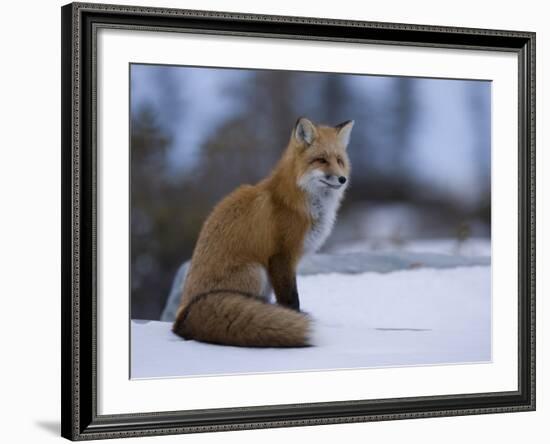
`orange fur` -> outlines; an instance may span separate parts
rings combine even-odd
[[[304,240],[313,223],[307,192],[298,185],[300,178],[313,169],[336,175],[349,174],[349,161],[345,152],[347,141],[342,140],[342,127],[315,126],[306,119],[300,119],[301,125],[305,126],[313,140],[308,143],[294,129],[284,154],[269,176],[254,186],[244,185],[235,190],[218,203],[205,221],[196,244],[173,331],[184,338],[231,345],[254,346],[304,346],[310,343],[311,325],[307,316],[290,308],[299,308],[295,277],[296,266],[304,251]],[[266,271],[280,306],[267,303],[260,299],[264,283],[262,277]],[[321,156],[325,161],[317,161]]]

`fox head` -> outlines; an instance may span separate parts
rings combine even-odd
[[[344,122],[334,127],[316,125],[307,118],[301,117],[297,121],[292,133],[290,148],[293,150],[294,162],[296,169],[297,185],[310,194],[341,194],[348,184],[351,167],[347,152],[347,148],[354,123],[352,120]]]

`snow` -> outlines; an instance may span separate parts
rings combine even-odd
[[[354,274],[370,272],[386,273],[401,270],[406,270],[422,268],[450,268],[472,266],[490,265],[490,256],[466,256],[432,253],[419,253],[400,251],[395,251],[386,253],[376,252],[362,252],[359,247],[358,252],[330,253],[319,253],[304,256],[298,266],[297,271],[298,275],[311,275],[336,273],[345,274]],[[175,318],[180,302],[181,295],[189,266],[189,262],[185,262],[180,267],[175,278],[161,317],[161,321],[173,322]]]
[[[183,340],[172,333],[170,322],[132,320],[131,325],[131,378],[145,378],[317,370],[485,362],[491,361],[491,275],[489,266],[472,266],[447,269],[417,269],[387,273],[327,274],[299,276],[298,283],[302,309],[313,317],[316,343],[313,347],[292,349],[231,347]]]
[[[451,255],[459,257],[491,257],[491,243],[489,239],[481,238],[471,238],[460,242],[454,239],[443,238],[441,239],[425,239],[403,240],[397,245],[390,240],[366,240],[362,242],[355,241],[332,248],[331,251],[338,253],[373,252],[381,253],[384,252],[389,252],[393,253],[398,252],[425,253],[447,255]]]

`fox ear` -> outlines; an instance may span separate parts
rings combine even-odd
[[[310,145],[313,141],[316,135],[316,131],[315,126],[310,120],[304,117],[301,117],[297,120],[294,131],[294,136],[298,142],[303,143]]]
[[[337,131],[338,137],[338,138],[345,148],[349,144],[351,133],[351,131],[354,125],[354,121],[353,120],[349,120],[340,124],[335,127]]]

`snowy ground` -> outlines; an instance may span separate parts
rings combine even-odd
[[[155,321],[132,321],[131,340],[132,378],[140,378],[336,369],[348,368],[480,362],[491,360],[491,283],[490,266],[472,266],[447,269],[417,269],[387,273],[325,274],[298,277],[301,307],[315,319],[317,346],[295,349],[255,349],[214,345],[182,340],[170,331],[171,323]]]
[[[336,273],[341,274],[360,274],[370,272],[386,273],[421,268],[441,269],[472,266],[489,266],[491,262],[490,255],[490,241],[482,239],[471,239],[460,244],[451,239],[434,239],[409,241],[398,246],[394,244],[377,242],[370,240],[348,244],[344,243],[328,252],[305,255],[297,266],[297,275],[301,276]],[[160,320],[170,322],[174,321],[180,302],[187,271],[189,266],[189,261],[185,261],[180,267],[174,279],[173,284]]]
[[[363,241],[344,243],[331,248],[331,252],[338,253],[352,253],[361,252],[382,253],[386,252],[394,253],[398,252],[442,254],[463,257],[491,257],[491,243],[489,239],[483,238],[472,238],[462,241],[447,238],[437,239],[416,239],[395,241],[387,238],[381,239],[368,238]]]

